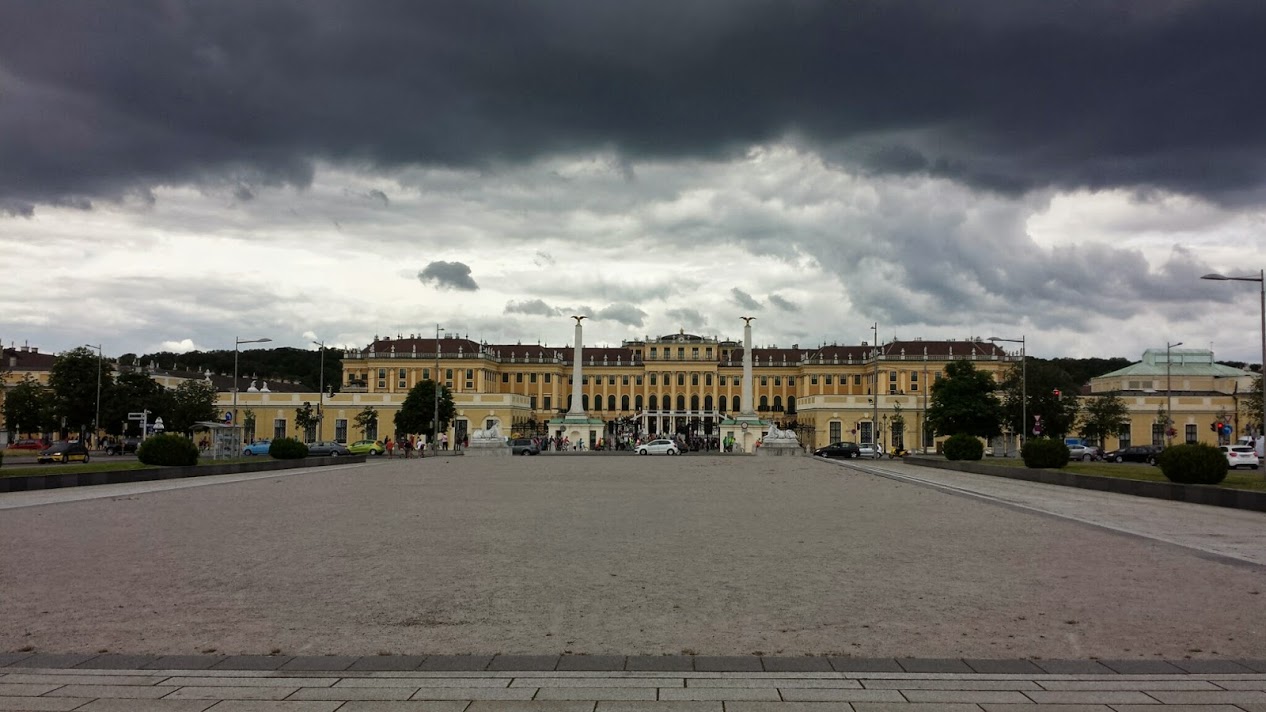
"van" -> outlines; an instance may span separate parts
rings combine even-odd
[[[1266,457],[1266,452],[1263,451],[1266,446],[1266,438],[1259,436],[1255,437],[1251,436],[1243,436],[1237,441],[1236,445],[1243,446],[1250,446],[1254,447],[1255,451],[1259,458]]]

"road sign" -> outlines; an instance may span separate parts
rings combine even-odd
[[[148,412],[146,411],[144,412],[130,412],[127,416],[129,420],[143,420],[147,419]]]
[[[225,423],[231,423],[233,418],[232,411],[226,411],[223,415],[223,419]]]

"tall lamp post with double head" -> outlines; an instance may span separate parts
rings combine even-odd
[[[237,433],[237,453],[240,454],[242,447],[241,433],[242,433],[238,418],[237,405],[237,395],[239,390],[238,371],[238,358],[241,344],[262,343],[272,342],[271,338],[247,339],[245,340],[235,337],[234,374],[232,390],[233,390],[233,396],[232,421]]]
[[[1232,277],[1219,274],[1210,274],[1202,276],[1201,279],[1223,281],[1237,281],[1256,282],[1260,284],[1261,312],[1262,358],[1262,366],[1259,372],[1262,384],[1266,384],[1266,270],[1259,270],[1259,274],[1255,276],[1240,276]],[[1262,417],[1261,430],[1258,435],[1266,435],[1266,398],[1263,398],[1263,412],[1258,414]]]
[[[1183,345],[1183,341],[1172,343],[1167,341],[1166,352],[1167,367],[1166,371],[1166,414],[1165,421],[1163,424],[1166,447],[1172,444],[1172,425],[1174,422],[1172,415],[1172,391],[1171,387],[1172,371],[1172,363],[1171,352],[1172,348]]]
[[[324,387],[324,356],[325,346],[324,341],[317,341],[313,340],[312,344],[320,346],[320,361],[319,384],[317,419],[318,423],[317,432],[317,441],[323,440],[323,401],[325,396]]]
[[[99,428],[100,404],[102,376],[102,346],[86,344],[87,348],[98,350],[98,367],[96,397],[96,407],[93,424],[93,437],[94,443],[99,436]]]
[[[1021,398],[1022,406],[1022,416],[1018,436],[1019,440],[1018,445],[1022,448],[1027,425],[1027,369],[1026,346],[1026,335],[1022,335],[1020,339],[1016,339],[997,337],[989,337],[990,342],[1002,342],[1019,343],[1021,347],[1022,377],[1022,394]]]
[[[434,409],[432,435],[432,448],[433,452],[438,451],[439,432],[438,428],[439,424],[438,416],[439,410],[440,365],[441,350],[440,333],[445,330],[437,324],[436,327],[436,358],[433,384],[434,402]]]

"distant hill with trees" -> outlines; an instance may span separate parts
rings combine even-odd
[[[319,389],[321,366],[321,349],[308,350],[289,347],[243,349],[238,354],[238,374],[243,377],[256,376],[261,379],[286,379],[300,382],[314,392]],[[192,351],[184,353],[159,352],[140,355],[128,353],[119,357],[120,364],[148,366],[153,361],[166,370],[205,371],[232,375],[234,371],[234,352],[230,350]],[[342,379],[342,349],[326,347],[325,352],[325,384],[328,389],[332,384],[334,393],[339,391]]]

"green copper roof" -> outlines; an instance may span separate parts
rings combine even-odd
[[[1173,363],[1167,363],[1167,350],[1162,349],[1149,349],[1144,352],[1142,361],[1104,375],[1097,378],[1149,376],[1147,377],[1164,376],[1169,372],[1174,376],[1195,376],[1238,377],[1255,375],[1248,371],[1215,363],[1212,351],[1203,349],[1169,349],[1168,357]]]

